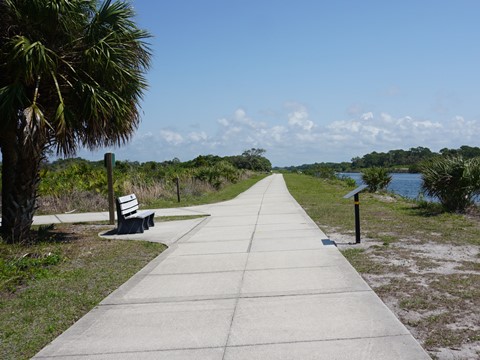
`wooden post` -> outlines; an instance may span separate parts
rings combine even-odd
[[[113,153],[106,153],[104,157],[105,167],[106,165],[107,171],[108,192],[109,214],[109,224],[114,226],[115,222],[115,217],[114,200],[113,177],[113,168],[115,159]]]
[[[180,193],[179,182],[179,178],[177,175],[175,182],[176,180],[177,199],[179,203],[180,201]]]

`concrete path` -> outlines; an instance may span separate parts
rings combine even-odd
[[[260,182],[233,200],[218,204],[202,206],[201,210],[210,213],[210,217],[198,220],[183,237],[50,344],[37,354],[36,359],[166,359],[170,360],[201,359],[223,360],[282,359],[347,359],[351,360],[430,359],[408,331],[374,293],[321,231],[289,194],[281,175],[273,175]]]
[[[42,215],[34,216],[33,225],[43,225],[50,224],[69,223],[91,222],[100,221],[109,221],[109,212],[101,212],[79,213],[69,213],[53,215]],[[159,217],[178,216],[201,215],[208,215],[203,212],[204,206],[194,206],[192,207],[173,208],[157,209],[151,209],[155,211],[155,215]],[[1,218],[0,223],[1,225]]]

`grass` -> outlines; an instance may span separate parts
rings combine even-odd
[[[372,260],[367,256],[365,254],[365,249],[360,249],[353,248],[349,249],[343,251],[343,254],[352,265],[361,273],[378,274],[385,272],[385,265],[379,263]]]
[[[136,194],[139,200],[141,208],[164,208],[181,207],[213,203],[228,200],[233,198],[250,187],[257,182],[267,176],[267,174],[253,173],[248,173],[236,183],[228,183],[219,189],[216,189],[207,183],[203,182],[183,184],[181,191],[181,202],[177,201],[176,191],[171,189],[165,189],[161,183],[155,184],[138,186],[127,190]],[[37,201],[39,207],[36,215],[56,214],[74,211],[75,213],[88,212],[108,211],[108,202],[106,196],[95,192],[74,190],[70,193],[59,196],[40,196]]]
[[[33,245],[7,245],[0,242],[0,359],[25,359],[30,358],[123,283],[166,248],[161,244],[133,241],[112,241],[99,238],[97,234],[106,227],[99,225],[60,225],[57,230],[42,230],[43,236],[40,242]]]
[[[332,239],[339,238],[339,247],[347,259],[435,359],[440,359],[451,351],[459,351],[452,356],[456,359],[470,359],[472,353],[479,356],[480,330],[471,324],[478,324],[478,314],[474,311],[480,307],[480,256],[478,252],[480,244],[480,221],[478,215],[462,215],[442,212],[438,204],[418,203],[387,193],[376,194],[360,193],[360,209],[362,245],[348,245],[348,239],[354,240],[354,223],[353,200],[342,199],[351,189],[342,181],[323,180],[300,174],[285,174],[284,178],[291,193],[311,217]],[[460,349],[468,349],[470,355],[461,355]]]
[[[92,223],[62,224],[55,229],[51,226],[37,226],[33,227],[37,241],[33,244],[9,245],[0,242],[0,359],[28,359],[34,355],[138,271],[167,247],[161,244],[138,241],[103,240],[96,234],[111,228],[104,221]],[[180,204],[175,201],[158,201],[147,205],[151,207],[170,207],[194,205],[230,200],[268,175],[260,174],[227,186],[218,191],[198,196],[185,197]],[[157,221],[167,221],[193,219],[204,215],[159,217]],[[85,210],[92,211],[87,203]]]
[[[402,239],[408,239],[416,236],[421,242],[426,243],[431,241],[459,245],[480,245],[480,225],[478,219],[472,219],[460,214],[440,213],[426,209],[411,201],[399,197],[381,196],[377,194],[360,193],[360,212],[362,237],[379,239],[388,245]],[[348,233],[354,231],[354,224],[353,201],[349,199],[343,199],[343,196],[351,190],[341,181],[327,181],[304,175],[292,174],[283,175],[291,193],[317,224]]]
[[[230,184],[217,191],[204,193],[197,195],[190,194],[190,195],[181,194],[181,200],[179,203],[176,198],[164,199],[155,199],[145,203],[142,207],[147,208],[164,208],[181,207],[214,203],[229,200],[235,197],[248,189],[256,183],[267,176],[269,174],[256,174],[248,178],[241,180],[234,184]]]

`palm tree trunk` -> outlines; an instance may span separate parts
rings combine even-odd
[[[21,130],[12,129],[1,135],[0,141],[0,145],[2,153],[2,224],[1,231],[3,239],[8,243],[16,243],[28,240],[35,210],[36,197],[39,180],[39,170],[41,161],[43,157],[43,145],[40,145],[40,150],[34,146],[35,141],[27,141],[23,138]]]

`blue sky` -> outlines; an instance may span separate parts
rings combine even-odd
[[[150,86],[142,104],[142,123],[131,141],[121,148],[100,150],[94,153],[82,151],[78,155],[90,159],[101,159],[105,151],[113,151],[120,160],[161,161],[177,157],[184,162],[201,154],[234,155],[252,147],[267,149],[266,156],[277,166],[329,161],[341,162],[370,152],[424,146],[436,151],[444,147],[455,148],[461,145],[479,146],[480,122],[480,28],[478,24],[480,2],[476,0],[439,1],[427,0],[380,1],[262,0],[133,0],[132,4],[137,12],[137,23],[152,34],[153,64],[148,76]]]

